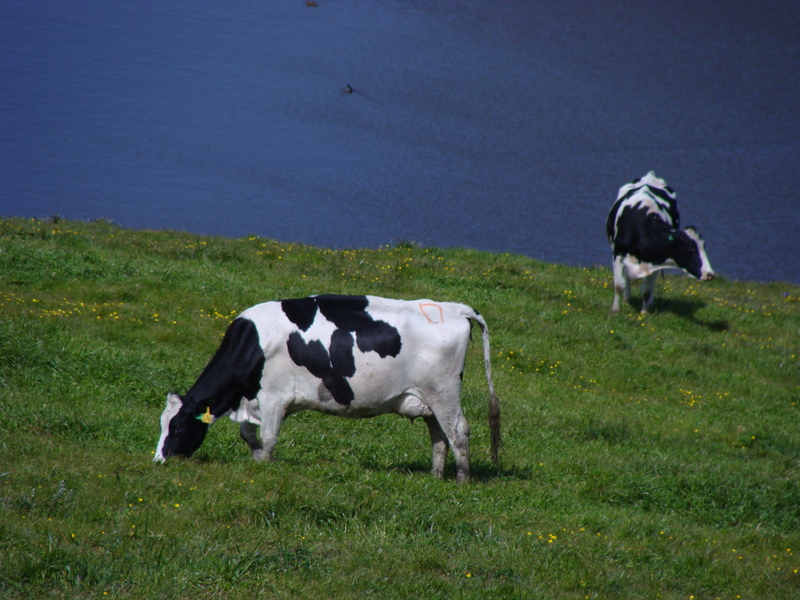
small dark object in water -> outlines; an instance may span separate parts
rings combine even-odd
[[[307,0],[305,4],[308,7],[318,7],[318,3],[312,0]]]
[[[352,94],[354,90],[353,89],[350,85],[349,83],[345,85],[344,91],[349,94]]]

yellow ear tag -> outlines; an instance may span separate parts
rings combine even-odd
[[[196,417],[197,419],[202,421],[203,423],[210,424],[212,423],[214,419],[214,414],[213,416],[210,412],[210,407],[207,407],[206,411],[203,415]]]

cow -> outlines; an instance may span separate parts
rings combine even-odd
[[[449,447],[455,456],[457,483],[470,478],[469,442],[470,429],[461,408],[460,393],[464,364],[472,321],[482,329],[484,367],[488,384],[491,457],[496,463],[500,438],[500,408],[491,375],[488,325],[479,313],[465,304],[427,300],[408,301],[368,296],[317,295],[304,298],[265,302],[245,310],[230,324],[217,351],[184,397],[170,392],[160,420],[161,432],[154,460],[159,463],[174,455],[190,457],[203,442],[210,424],[225,416],[240,424],[240,433],[257,461],[271,459],[283,418],[306,409],[343,417],[361,418],[393,413],[412,419],[420,417],[427,423],[433,448],[433,475],[442,478]]]
[[[607,218],[606,229],[613,254],[614,298],[611,311],[618,314],[620,307],[620,295],[624,292],[626,301],[631,302],[630,281],[642,279],[643,304],[641,314],[647,314],[654,306],[655,271],[668,268],[676,268],[701,281],[711,280],[715,275],[705,251],[704,241],[693,226],[680,231],[680,221],[675,192],[651,170],[647,175],[621,187]]]

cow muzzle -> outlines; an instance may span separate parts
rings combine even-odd
[[[712,270],[712,272],[707,272],[702,274],[701,279],[701,281],[709,281],[715,278],[715,274]]]

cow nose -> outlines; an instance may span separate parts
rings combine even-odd
[[[715,278],[715,273],[713,272],[707,272],[709,273],[705,273],[702,278],[703,281],[709,281]]]

